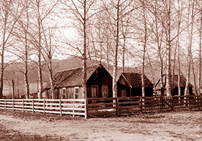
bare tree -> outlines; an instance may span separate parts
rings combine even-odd
[[[134,2],[135,1],[127,0],[120,0],[116,1],[112,0],[105,0],[107,1],[102,0],[104,7],[105,11],[107,12],[110,19],[112,19],[112,21],[111,25],[113,30],[112,30],[111,34],[113,34],[115,47],[114,49],[113,60],[113,89],[113,97],[117,97],[117,83],[116,85],[117,74],[118,56],[119,53],[118,52],[120,44],[121,30],[120,32],[121,26],[121,21],[124,17],[132,12],[137,8]]]
[[[189,40],[187,48],[188,53],[186,54],[188,54],[187,57],[187,77],[185,89],[184,95],[187,96],[189,94],[189,90],[190,76],[190,67],[192,59],[192,43],[193,35],[194,19],[194,10],[195,2],[190,0],[188,3],[188,23],[186,24],[191,25],[187,28],[188,32],[188,40]],[[191,16],[191,21],[190,19]],[[190,13],[191,11],[191,15]]]
[[[200,92],[201,84],[201,64],[202,66],[201,58],[202,44],[202,9],[201,2],[198,2],[200,13],[200,26],[198,34],[199,32],[199,47],[198,60],[199,58],[198,63],[198,95],[200,95],[201,91]]]
[[[1,54],[1,75],[0,82],[1,80],[0,92],[0,99],[2,98],[3,94],[4,75],[4,71],[6,66],[5,65],[4,63],[5,59],[5,52],[7,48],[11,43],[10,38],[11,40],[13,30],[14,30],[16,22],[17,22],[21,15],[21,10],[23,10],[24,9],[19,10],[19,3],[17,3],[11,0],[7,0],[5,1],[1,1],[0,3],[1,11],[0,9],[1,14],[0,21],[2,26],[1,31],[2,36],[1,37],[1,44],[0,42],[1,51],[0,56]],[[14,14],[15,12],[15,16]]]
[[[43,51],[46,45],[47,45],[43,35],[43,33],[45,26],[48,26],[48,24],[51,20],[51,16],[53,16],[54,10],[58,3],[58,1],[50,2],[52,1],[34,0],[36,1],[31,1],[30,8],[29,17],[30,15],[29,22],[29,31],[27,31],[27,33],[29,37],[29,43],[34,47],[36,51],[36,55],[38,59],[36,65],[37,63],[38,69],[38,82],[39,86],[38,87],[39,89],[38,94],[38,98],[42,98],[43,84],[42,72],[42,68],[43,64],[42,65],[43,57]]]
[[[69,17],[77,22],[79,27],[75,27],[75,24],[74,26],[80,34],[82,38],[82,49],[73,45],[69,43],[66,43],[70,46],[76,49],[81,53],[83,62],[83,96],[81,97],[87,98],[87,88],[86,83],[87,77],[86,79],[87,73],[86,75],[87,59],[88,42],[88,34],[90,29],[88,28],[90,27],[88,23],[100,10],[99,9],[95,3],[98,1],[96,0],[89,0],[91,1],[83,0],[84,1],[76,0],[78,1],[71,0],[69,1],[65,0],[61,3],[67,7],[67,10],[70,10],[72,15],[70,16]],[[96,9],[97,7],[98,9]]]

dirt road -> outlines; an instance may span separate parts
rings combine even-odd
[[[112,141],[143,140],[149,141],[170,140],[192,140],[196,141],[198,140],[202,140],[202,112],[199,111],[195,112],[188,112],[159,113],[153,114],[143,114],[124,117],[94,118],[88,119],[86,120],[82,117],[78,119],[72,120],[66,120],[62,119],[56,120],[51,120],[46,118],[40,119],[35,119],[23,118],[18,116],[6,114],[0,114],[0,122],[6,129],[18,132],[25,135],[39,135],[43,137],[48,135],[52,137],[61,137],[61,140],[85,140]]]

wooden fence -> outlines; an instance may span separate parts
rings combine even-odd
[[[144,112],[142,113],[149,112],[156,112],[169,111],[176,110],[174,111],[181,110],[201,110],[202,108],[202,96],[199,96],[191,95],[189,96],[162,96],[142,97],[138,96],[132,97],[126,97],[110,98],[106,99],[102,98],[91,98],[87,99],[87,103],[86,108],[89,111],[85,112],[87,113],[87,117],[90,116],[94,115],[109,114],[107,113],[119,115],[127,113],[131,113]]]
[[[142,97],[138,96],[132,97],[105,98],[99,98],[77,99],[0,99],[0,109],[6,109],[26,111],[36,112],[49,113],[54,113],[62,115],[67,114],[73,115],[73,117],[76,115],[82,115],[86,118],[97,115],[101,115],[110,114],[119,115],[127,113],[150,112],[157,112],[177,110],[202,110],[202,96],[189,95],[191,96],[164,96]]]
[[[6,109],[25,111],[37,112],[46,113],[51,113],[60,114],[61,116],[64,114],[68,114],[73,115],[73,118],[76,115],[82,115],[86,117],[86,100],[84,99],[0,99],[0,109],[3,109],[8,110]]]

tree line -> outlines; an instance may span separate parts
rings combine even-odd
[[[126,66],[141,65],[142,81],[142,96],[145,96],[144,81],[145,65],[150,65],[152,75],[155,71],[153,68],[153,62],[158,62],[160,71],[159,76],[161,80],[161,86],[163,89],[163,75],[167,73],[166,82],[167,95],[171,95],[173,77],[177,69],[178,77],[178,90],[180,94],[180,85],[181,63],[186,64],[186,81],[185,96],[189,93],[188,85],[190,81],[191,72],[193,72],[195,93],[200,95],[201,77],[201,49],[202,27],[202,2],[199,0],[103,0],[20,0],[16,1],[10,0],[1,0],[0,5],[1,9],[0,22],[1,27],[0,44],[1,75],[0,98],[3,96],[4,73],[9,64],[19,61],[23,63],[23,68],[24,82],[26,89],[26,99],[30,95],[28,76],[29,69],[28,68],[30,62],[34,62],[38,68],[39,92],[39,98],[42,98],[43,84],[42,67],[45,62],[48,67],[50,85],[53,99],[55,97],[54,92],[53,71],[52,60],[59,55],[64,56],[79,56],[83,61],[83,93],[86,97],[86,75],[87,59],[93,59],[107,63],[108,66],[113,65],[113,96],[117,97],[116,81],[117,79],[117,67],[121,66],[124,73]],[[193,66],[197,61],[198,69]]]

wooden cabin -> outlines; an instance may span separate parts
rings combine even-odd
[[[141,74],[137,73],[122,73],[119,78],[117,82],[117,93],[118,97],[123,97],[128,96],[126,97],[133,96],[142,96],[142,85]],[[153,85],[150,80],[145,76],[147,75],[144,75],[145,91],[145,96],[153,96]]]
[[[82,86],[83,78],[83,67],[78,67],[80,68],[76,68],[58,72],[56,74],[54,77],[55,92],[56,98],[71,99],[84,99],[86,96],[83,95],[83,90]],[[86,68],[87,78],[87,98],[93,98],[104,97],[102,98],[112,97],[112,77],[102,64],[98,64],[100,65],[95,65],[89,66]],[[50,94],[50,88],[47,88],[46,94],[46,98],[52,98]]]
[[[165,73],[163,76],[163,86],[161,89],[161,80],[159,79],[156,84],[157,95],[161,95],[161,91],[163,91],[164,95],[166,95],[166,80],[167,76]],[[173,96],[175,95],[179,95],[178,92],[178,75],[174,75],[173,78],[171,75],[171,92]],[[184,95],[185,88],[186,84],[186,78],[182,75],[180,75],[180,87],[181,91],[180,95]],[[190,82],[188,85],[189,89],[189,94],[192,95],[193,95],[193,91],[192,90],[193,86]]]

